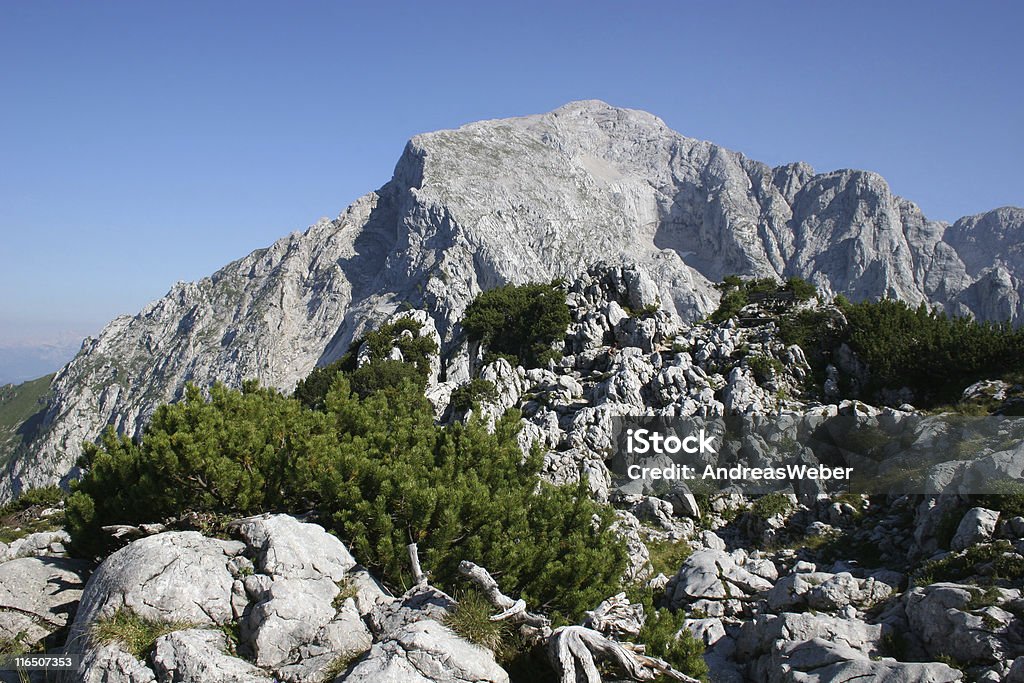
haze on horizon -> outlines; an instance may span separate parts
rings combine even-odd
[[[950,221],[1004,205],[1024,205],[1019,162],[1024,151],[1024,96],[1016,34],[1024,9],[1013,3],[869,2],[846,6],[833,3],[731,3],[727,6],[648,2],[627,8],[614,2],[482,6],[468,3],[392,3],[371,8],[315,0],[298,7],[266,2],[181,3],[8,3],[0,7],[0,82],[6,105],[0,109],[0,145],[5,159],[0,184],[0,219],[6,264],[0,275],[0,347],[34,348],[96,332],[115,315],[134,313],[179,280],[194,280],[323,216],[335,216],[356,198],[386,183],[408,137],[476,120],[547,112],[571,100],[595,98],[653,113],[684,135],[707,139],[773,165],[804,160],[820,171],[856,167],[878,172],[930,217]],[[12,368],[0,354],[0,384]]]

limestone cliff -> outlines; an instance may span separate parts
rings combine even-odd
[[[434,319],[444,347],[444,371],[448,379],[465,380],[467,369],[457,321],[466,305],[480,291],[507,282],[540,281],[580,273],[596,261],[633,263],[645,270],[659,287],[662,305],[691,320],[713,309],[718,296],[711,285],[727,274],[804,277],[826,291],[857,299],[888,296],[988,318],[1024,319],[1024,209],[1004,208],[949,224],[928,220],[914,204],[894,195],[878,174],[847,170],[818,174],[802,163],[773,168],[712,144],[679,135],[651,114],[589,101],[572,103],[547,114],[483,122],[418,136],[409,141],[389,183],[356,201],[335,220],[324,220],[235,262],[197,283],[181,283],[135,316],[114,319],[54,379],[52,399],[26,456],[10,461],[0,487],[0,500],[24,488],[67,478],[85,440],[95,439],[107,424],[131,435],[139,432],[156,405],[178,397],[186,382],[239,384],[248,377],[288,391],[317,364],[339,357],[364,327],[406,306],[426,309]]]

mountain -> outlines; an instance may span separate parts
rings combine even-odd
[[[358,200],[335,220],[324,220],[230,264],[199,283],[180,283],[135,316],[115,319],[54,377],[51,398],[23,457],[12,458],[0,488],[0,498],[69,476],[83,441],[96,438],[107,424],[129,435],[138,433],[157,405],[180,396],[186,382],[239,384],[248,377],[288,391],[315,366],[338,358],[364,329],[403,307],[424,308],[434,320],[442,342],[443,373],[448,381],[468,380],[468,357],[457,320],[476,293],[506,282],[543,281],[578,274],[597,261],[636,264],[659,285],[661,304],[689,320],[713,310],[719,297],[712,285],[726,275],[804,277],[825,291],[859,299],[888,296],[988,319],[1024,319],[1024,209],[1004,208],[949,224],[928,220],[912,202],[893,195],[883,178],[871,172],[848,170],[819,174],[802,162],[774,168],[715,145],[678,134],[653,115],[584,100],[541,115],[481,122],[415,137],[407,145],[388,184]]]

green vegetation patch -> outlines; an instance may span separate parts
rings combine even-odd
[[[144,659],[152,649],[157,639],[169,633],[194,627],[194,625],[184,622],[169,622],[147,619],[139,616],[127,608],[122,608],[109,617],[98,619],[91,628],[91,637],[97,642],[103,644],[118,643],[127,652],[139,659]]]
[[[698,679],[707,680],[709,670],[703,657],[705,646],[684,627],[687,616],[682,610],[673,612],[667,608],[655,609],[650,594],[647,590],[640,600],[644,608],[646,619],[637,639],[646,645],[646,654],[664,659],[678,671]],[[659,677],[657,681],[669,681],[664,677]]]
[[[762,354],[754,354],[747,357],[747,363],[751,370],[757,382],[762,384],[771,380],[775,377],[783,372],[784,368],[783,364],[777,358]]]
[[[18,454],[23,451],[34,436],[45,414],[50,388],[55,374],[46,376],[17,385],[0,385],[0,466],[5,464]]]
[[[765,278],[745,280],[735,275],[725,276],[721,283],[715,286],[722,293],[718,308],[709,317],[710,322],[718,324],[738,315],[742,308],[755,301],[769,301],[773,299],[780,302],[801,302],[810,300],[817,295],[817,290],[813,285],[798,277],[792,277],[781,283],[773,278]]]
[[[677,573],[685,561],[693,552],[686,540],[659,539],[646,542],[649,554],[649,560],[655,576],[659,574],[664,574],[671,577]]]
[[[460,636],[491,651],[500,660],[507,659],[515,647],[514,635],[507,621],[493,621],[489,618],[496,612],[492,606],[478,590],[469,589],[459,595],[456,607],[445,616],[444,623]]]
[[[422,334],[421,324],[410,318],[401,318],[395,322],[384,325],[352,342],[346,354],[340,359],[326,366],[314,369],[307,377],[299,382],[293,396],[307,407],[323,410],[328,390],[339,373],[348,373],[353,388],[359,395],[365,397],[379,390],[397,387],[410,380],[425,387],[430,370],[430,356],[438,352],[436,341]],[[368,361],[363,367],[357,367],[357,359],[360,348],[366,344]],[[393,348],[398,348],[402,356],[402,361],[389,359]]]
[[[1024,516],[1024,484],[1016,480],[1004,480],[993,481],[989,485],[993,492],[978,497],[978,502],[980,506],[1000,512],[1000,516],[1004,519],[1015,516]]]
[[[1024,558],[1019,555],[1008,541],[998,540],[992,543],[975,545],[959,553],[952,553],[940,559],[926,562],[915,572],[914,581],[916,585],[926,585],[937,582],[949,581],[954,582],[992,583],[1005,580],[1015,582],[1024,579]]]
[[[462,412],[473,408],[477,408],[482,401],[495,401],[498,397],[497,390],[492,381],[477,378],[455,389],[451,394],[450,405],[453,411]]]
[[[849,322],[843,339],[870,370],[870,390],[913,388],[919,404],[925,406],[957,401],[965,388],[976,381],[1024,371],[1024,329],[1014,328],[1008,323],[978,322],[968,317],[951,317],[922,305],[914,308],[901,301],[885,299],[877,302],[845,303],[840,307]]]
[[[87,448],[80,463],[85,474],[67,503],[68,528],[78,549],[100,555],[114,547],[100,527],[108,524],[153,522],[181,514],[249,515],[265,511],[296,512],[318,511],[322,522],[346,542],[361,562],[399,591],[411,584],[405,547],[410,541],[419,543],[421,559],[439,587],[452,591],[461,583],[456,567],[463,558],[479,563],[501,578],[503,589],[553,613],[575,618],[618,590],[627,557],[622,541],[611,529],[613,510],[590,500],[585,483],[559,488],[543,482],[538,475],[544,458],[538,449],[525,458],[516,440],[521,423],[517,412],[508,412],[490,433],[481,420],[444,427],[433,424],[433,409],[413,381],[360,397],[342,372],[327,393],[323,411],[306,409],[300,402],[250,383],[240,392],[213,386],[208,399],[192,386],[181,403],[159,407],[140,444],[108,432],[101,445]]]
[[[768,519],[776,515],[780,515],[784,516],[793,510],[794,506],[790,498],[785,494],[776,492],[763,495],[757,498],[752,504],[750,508],[750,513],[756,517],[763,519]]]
[[[555,281],[549,284],[507,285],[483,292],[467,307],[462,324],[471,340],[482,342],[492,357],[504,356],[514,358],[516,363],[528,368],[546,366],[550,360],[557,360],[562,354],[553,346],[563,341],[571,319],[564,292]]]
[[[0,507],[0,542],[9,543],[14,540],[36,532],[55,531],[61,528],[64,522],[63,512],[44,517],[41,513],[48,508],[53,508],[60,505],[67,495],[58,485],[26,490],[17,500]]]

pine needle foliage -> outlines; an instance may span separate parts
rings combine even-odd
[[[585,484],[559,488],[539,480],[542,456],[538,449],[525,458],[516,440],[521,423],[515,411],[498,420],[493,433],[480,420],[444,427],[434,424],[432,408],[415,380],[360,397],[344,372],[336,376],[320,411],[307,409],[299,401],[251,384],[239,392],[215,385],[207,398],[193,386],[181,403],[160,407],[140,443],[107,432],[101,445],[88,448],[80,464],[85,474],[68,502],[69,527],[76,547],[99,556],[113,547],[99,528],[107,524],[155,522],[190,511],[235,515],[316,510],[323,524],[345,540],[359,560],[399,591],[411,584],[405,547],[413,540],[419,544],[421,559],[434,584],[449,591],[463,584],[456,571],[459,560],[468,559],[488,567],[501,580],[503,589],[556,614],[574,619],[617,590],[627,559],[621,540],[611,530],[612,510],[590,500]]]
[[[507,285],[483,292],[467,307],[462,324],[470,339],[482,342],[491,355],[514,357],[520,365],[528,368],[545,366],[551,360],[557,360],[561,353],[554,347],[563,341],[571,319],[564,292],[555,281],[549,284],[535,283],[520,285]]]

